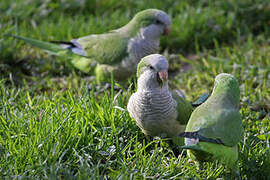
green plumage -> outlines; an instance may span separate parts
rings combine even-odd
[[[189,119],[194,109],[189,101],[188,101],[183,97],[179,96],[177,92],[175,91],[171,91],[173,99],[176,101],[177,105],[176,110],[178,115],[176,121],[177,119],[178,123],[182,126],[182,130],[181,128],[180,132],[184,132]],[[173,143],[177,145],[177,146],[181,146],[184,145],[184,139],[176,135],[175,134],[172,138]]]
[[[230,147],[218,144],[211,143],[205,142],[200,142],[200,143],[196,145],[182,146],[183,149],[189,149],[188,152],[189,157],[193,159],[201,162],[218,160],[219,161],[224,164],[228,167],[235,171],[238,171],[238,166],[236,163],[238,160],[238,150],[237,146]]]
[[[159,44],[160,36],[167,32],[171,23],[170,17],[163,11],[155,9],[147,9],[136,14],[130,22],[121,28],[102,34],[95,34],[71,40],[70,42],[56,41],[53,43],[45,42],[38,40],[17,36],[12,36],[18,39],[22,40],[32,45],[43,49],[53,54],[64,57],[69,62],[76,68],[86,73],[95,72],[98,81],[107,81],[111,76],[112,73],[116,80],[124,80],[126,79],[136,72],[136,66],[142,57],[157,52]]]
[[[63,48],[59,45],[53,43],[47,42],[42,41],[30,38],[18,36],[16,35],[12,35],[12,37],[14,37],[18,39],[22,40],[36,47],[46,50],[55,54],[60,53],[58,52],[64,51],[66,54],[68,51],[68,50]]]
[[[186,138],[185,143],[186,145],[181,148],[188,149],[190,157],[199,161],[206,161],[219,160],[228,167],[235,170],[237,169],[236,163],[238,159],[238,154],[237,145],[241,139],[243,130],[241,118],[239,111],[239,95],[240,95],[238,82],[233,75],[222,73],[216,77],[215,81],[215,85],[212,93],[210,97],[204,103],[194,110],[187,125],[185,132],[198,132],[193,138]],[[212,140],[218,142],[216,143],[201,139],[202,138]]]
[[[177,118],[178,122],[181,124],[185,125],[187,124],[191,114],[192,113],[194,109],[189,101],[188,101],[184,98],[180,96],[174,91],[172,91],[172,95],[173,99],[177,102],[177,111],[179,115]]]
[[[92,57],[96,62],[97,62],[101,64],[108,64],[112,65],[117,63],[121,61],[122,59],[128,55],[127,52],[127,46],[128,42],[131,37],[125,36],[122,35],[124,34],[115,33],[111,32],[113,33],[108,33],[104,35],[92,35],[84,37],[77,39],[77,41],[82,47],[86,53],[86,57],[88,57],[90,62]]]

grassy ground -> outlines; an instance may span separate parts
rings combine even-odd
[[[214,78],[218,73],[225,72],[234,74],[239,80],[241,92],[241,113],[245,130],[243,141],[239,144],[240,154],[239,165],[243,179],[270,179],[270,153],[269,148],[270,132],[270,27],[270,3],[266,0],[241,0],[237,1],[220,0],[213,2],[209,0],[155,1],[121,1],[117,0],[105,1],[43,1],[1,0],[0,5],[0,167],[0,177],[8,179],[12,178],[23,179],[64,179],[131,178],[137,179],[150,178],[160,179],[189,178],[205,179],[210,178],[231,178],[231,172],[218,163],[205,163],[201,170],[187,159],[185,152],[178,154],[166,139],[146,139],[133,120],[129,117],[126,106],[129,97],[134,90],[130,86],[132,79],[117,92],[110,90],[97,94],[99,89],[88,75],[81,73],[54,57],[11,38],[4,38],[4,33],[11,33],[44,40],[60,40],[69,39],[93,33],[101,33],[125,24],[138,11],[147,8],[159,8],[169,13],[173,19],[172,31],[169,37],[163,38],[161,52],[170,57],[174,70],[171,74],[170,83],[172,87],[184,90],[189,100],[194,100],[203,92],[211,92]],[[180,57],[173,60],[172,53]],[[89,82],[93,88],[89,90]]]

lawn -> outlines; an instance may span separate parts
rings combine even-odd
[[[135,91],[136,81],[135,75],[125,83],[119,84],[120,91],[109,89],[102,91],[103,85],[96,84],[93,76],[79,72],[63,60],[5,35],[9,33],[44,40],[66,40],[94,33],[101,33],[120,27],[129,21],[136,12],[148,8],[162,9],[172,17],[172,27],[170,35],[161,39],[160,53],[166,55],[171,65],[169,74],[170,86],[185,92],[188,100],[193,101],[202,93],[211,93],[215,76],[221,72],[232,73],[239,81],[241,94],[240,103],[240,111],[244,128],[244,136],[239,145],[239,163],[242,179],[270,179],[270,45],[270,2],[266,0],[215,0],[180,0],[153,1],[111,0],[106,1],[88,0],[63,1],[43,0],[1,0],[0,5],[0,175],[1,179],[144,179],[152,178],[157,179],[213,179],[218,178],[231,179],[232,173],[218,162],[205,163],[200,168],[188,159],[185,151],[181,152],[178,148],[172,145],[169,139],[146,138],[128,114],[126,106],[130,95]]]

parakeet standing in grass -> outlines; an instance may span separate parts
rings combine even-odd
[[[170,32],[171,19],[165,12],[155,9],[147,9],[136,14],[132,20],[129,23],[122,27],[104,34],[95,34],[71,40],[70,42],[57,41],[53,41],[53,43],[45,42],[29,38],[17,36],[13,36],[33,45],[51,52],[59,56],[63,56],[69,60],[73,66],[86,73],[93,71],[94,70],[98,81],[103,81],[108,80],[112,72],[116,80],[123,80],[128,78],[131,74],[135,73],[138,62],[145,56],[158,52],[159,48],[160,40],[161,35],[166,35]]]
[[[163,56],[158,54],[154,54],[146,56],[142,59],[138,65],[137,70],[137,91],[131,95],[127,107],[129,113],[132,118],[134,118],[137,124],[141,129],[145,135],[153,136],[170,137],[176,137],[172,140],[177,144],[184,145],[183,139],[177,136],[180,132],[184,132],[187,122],[193,110],[193,108],[189,102],[179,94],[170,91],[168,85],[168,63],[167,59]],[[182,142],[177,142],[178,137]]]
[[[240,94],[238,82],[236,78],[232,75],[223,73],[216,76],[214,87],[211,96],[201,105],[194,110],[188,122],[185,132],[180,134],[181,137],[185,137],[185,145],[181,148],[188,149],[188,153],[191,158],[200,161],[209,161],[218,160],[237,173],[238,173],[238,167],[237,163],[238,159],[238,149],[237,145],[241,139],[243,130],[241,116],[239,112]]]

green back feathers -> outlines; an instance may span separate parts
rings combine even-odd
[[[215,108],[213,107],[208,107],[213,109],[213,110],[209,112],[207,113],[209,114],[200,114],[200,116],[197,112],[197,116],[192,116],[192,120],[194,120],[194,118],[198,120],[202,117],[202,121],[200,127],[200,135],[201,135],[208,138],[215,139],[220,139],[224,144],[225,145],[231,147],[235,146],[241,139],[242,137],[242,126],[241,117],[240,113],[236,110],[228,109],[214,109]],[[204,118],[207,121],[203,121]]]
[[[222,73],[218,75],[215,79],[215,85],[212,93],[210,97],[201,105],[196,108],[193,112],[188,123],[185,132],[196,132],[200,136],[214,140],[219,140],[223,143],[221,144],[200,141],[197,143],[187,143],[189,142],[186,138],[186,146],[183,146],[184,149],[189,149],[188,153],[191,158],[201,161],[207,161],[218,160],[233,170],[238,171],[237,161],[238,157],[238,152],[237,143],[239,143],[242,137],[242,133],[243,129],[242,125],[241,116],[238,109],[239,101],[239,88],[238,83],[235,77],[229,74]]]
[[[238,109],[239,101],[239,88],[238,83],[235,77],[229,74],[222,73],[216,77],[215,81],[215,85],[211,96],[204,103],[194,110],[188,123],[186,131],[189,132],[199,131],[201,135],[206,137],[216,139],[220,139],[227,146],[233,146],[237,144],[240,140],[242,136],[242,127],[241,116]]]
[[[90,59],[89,61],[93,60],[99,63],[104,64],[115,64],[121,61],[125,57],[127,56],[127,47],[129,39],[122,34],[115,32],[111,33],[109,33],[101,35],[92,35],[83,37],[78,39],[77,41],[82,47],[86,53],[86,56]]]

